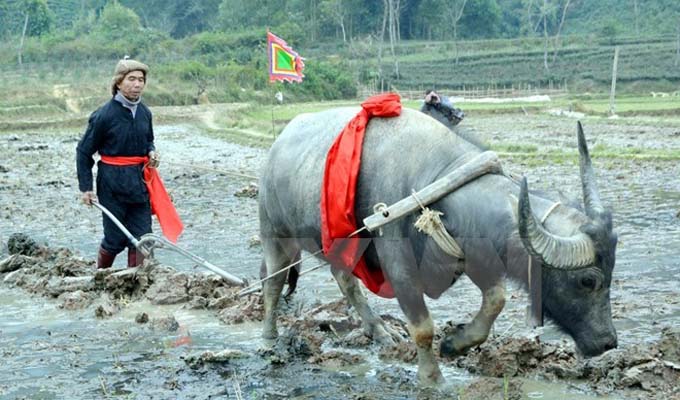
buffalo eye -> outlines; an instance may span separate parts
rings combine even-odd
[[[580,279],[580,284],[583,288],[591,290],[595,289],[597,284],[597,280],[595,278],[591,277],[584,277]]]

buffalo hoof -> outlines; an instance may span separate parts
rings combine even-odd
[[[366,333],[370,337],[381,346],[386,347],[394,346],[402,341],[401,336],[396,330],[392,329],[389,325],[382,323],[376,325]]]
[[[277,338],[278,337],[278,333],[276,329],[264,329],[262,333],[262,338],[268,340],[273,340]]]
[[[419,386],[430,387],[441,385],[445,382],[440,370],[436,364],[428,367],[419,367],[417,375],[418,381]]]
[[[466,324],[459,324],[452,333],[448,334],[441,342],[440,347],[440,355],[443,357],[454,358],[466,354],[468,350],[471,346],[470,341],[466,336],[465,328]]]

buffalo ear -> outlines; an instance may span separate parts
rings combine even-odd
[[[561,203],[566,206],[572,208],[582,211],[584,211],[583,206],[581,202],[578,198],[570,196],[566,194],[561,190],[558,190],[559,199],[560,203]]]

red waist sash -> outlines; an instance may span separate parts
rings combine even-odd
[[[164,186],[157,168],[149,168],[144,166],[144,179],[149,195],[152,213],[156,215],[164,235],[175,244],[178,237],[181,233],[183,229],[183,225],[179,216]],[[115,157],[102,155],[100,160],[106,164],[117,166],[128,166],[142,164],[147,164],[149,160],[148,156]]]
[[[362,239],[357,236],[351,238],[347,237],[357,230],[355,211],[355,194],[360,167],[363,141],[366,127],[371,117],[394,117],[401,114],[400,96],[391,92],[371,97],[361,104],[362,109],[343,129],[327,153],[321,196],[321,229],[323,250],[334,266],[343,268],[360,279],[368,289],[382,297],[394,297],[393,289],[379,268],[369,269],[361,253],[365,248],[360,249]]]

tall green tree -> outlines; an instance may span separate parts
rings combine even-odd
[[[49,8],[46,0],[24,0],[20,7],[21,14],[27,17],[28,21],[26,35],[29,36],[40,36],[50,32],[54,23],[54,13]]]
[[[169,32],[173,37],[178,38],[184,37],[199,32],[212,29],[215,25],[220,4],[220,0],[185,0],[179,1],[171,2],[173,11],[172,15],[174,22],[173,29]]]
[[[502,15],[501,10],[496,0],[468,0],[464,14],[460,22],[460,31],[461,37],[472,39],[479,38],[486,38],[495,37],[499,34]]]
[[[321,12],[325,19],[332,22],[337,28],[341,34],[341,36],[343,43],[347,42],[347,25],[349,18],[350,11],[346,6],[344,0],[322,0],[320,6]]]
[[[447,30],[445,15],[441,11],[447,1],[445,0],[422,0],[419,4],[416,14],[415,23],[417,27],[415,37],[421,38],[426,40],[441,39],[445,37]]]
[[[14,15],[16,15],[15,9],[11,1],[2,1],[0,4],[0,38],[5,38],[9,36],[13,29],[13,26]]]
[[[288,2],[284,0],[253,0],[249,1],[231,0],[223,0],[219,6],[218,15],[218,27],[226,31],[237,31],[247,27],[250,28],[263,28],[275,26],[282,24],[288,20]]]
[[[141,24],[139,16],[132,10],[114,1],[106,5],[102,11],[96,25],[95,32],[101,35],[108,40],[114,40],[128,38],[136,35],[141,32]]]

